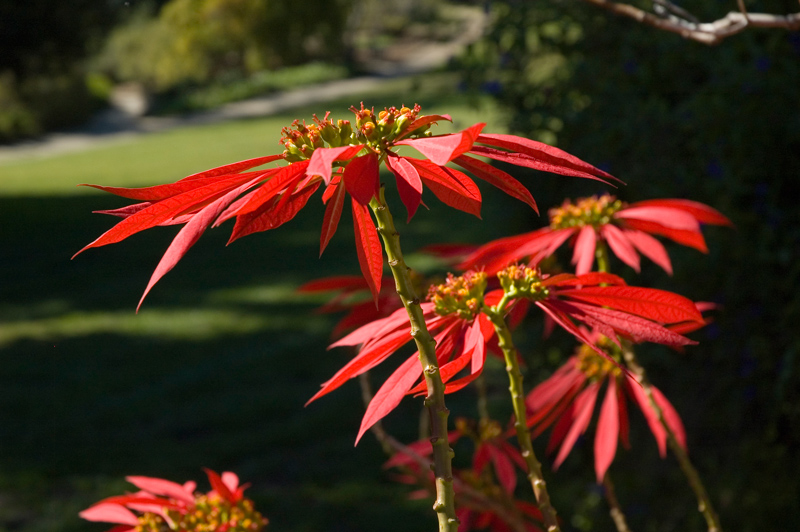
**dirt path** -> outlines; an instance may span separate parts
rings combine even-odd
[[[38,139],[0,147],[0,165],[23,159],[45,157],[92,148],[96,146],[127,141],[142,135],[174,128],[213,123],[236,119],[267,116],[290,109],[314,103],[323,103],[350,95],[374,91],[398,77],[420,74],[440,68],[463,50],[465,46],[479,39],[483,33],[487,18],[481,9],[460,6],[455,13],[463,22],[463,30],[453,40],[445,42],[405,42],[384,51],[381,55],[369,59],[364,66],[371,75],[306,86],[291,91],[277,93],[226,104],[216,109],[174,117],[131,117],[118,110],[109,109],[99,114],[81,128],[71,131],[48,134]]]

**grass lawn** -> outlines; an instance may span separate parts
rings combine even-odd
[[[408,523],[435,526],[429,502],[406,500],[407,488],[393,483],[379,470],[383,457],[377,444],[367,438],[354,450],[353,443],[363,409],[355,382],[303,409],[304,402],[348,359],[344,350],[325,351],[333,318],[312,313],[321,300],[293,295],[294,287],[312,278],[359,272],[348,215],[322,259],[318,258],[319,230],[323,209],[312,199],[307,210],[280,231],[253,235],[226,248],[227,228],[210,230],[174,271],[159,283],[138,315],[133,313],[142,289],[177,228],[155,229],[108,248],[91,250],[70,262],[71,255],[112,225],[113,220],[90,211],[121,206],[127,201],[74,185],[82,182],[135,187],[173,181],[190,173],[242,159],[278,152],[279,130],[295,118],[337,109],[336,117],[346,117],[345,108],[363,98],[369,106],[422,103],[424,113],[451,113],[457,129],[485,120],[490,131],[502,131],[497,111],[485,102],[478,112],[453,87],[453,79],[447,76],[397,81],[381,92],[265,118],[168,131],[66,155],[0,164],[0,353],[3,369],[0,373],[0,531],[101,531],[104,527],[83,522],[75,514],[94,500],[129,489],[121,478],[128,474],[159,476],[175,480],[202,479],[201,466],[235,471],[252,484],[251,494],[271,521],[270,531],[371,530],[409,530]],[[408,228],[394,205],[406,250],[441,241],[473,241],[531,227],[532,214],[485,188],[484,223],[443,206],[429,194],[424,199],[433,210],[421,210]],[[408,441],[414,437],[420,401],[409,400],[388,419],[388,428]]]

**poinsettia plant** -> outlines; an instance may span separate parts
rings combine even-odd
[[[356,442],[370,430],[398,454],[389,463],[410,468],[405,476],[431,487],[440,532],[475,529],[560,531],[560,525],[531,438],[555,422],[552,445],[562,445],[555,466],[562,462],[590,421],[602,380],[608,385],[598,428],[597,477],[603,481],[616,448],[616,430],[626,442],[625,395],[638,404],[663,450],[666,441],[676,453],[685,452],[685,433],[675,410],[657,389],[649,384],[633,353],[633,345],[646,341],[679,347],[696,343],[684,336],[706,323],[697,305],[683,296],[657,289],[632,286],[608,271],[607,247],[638,272],[640,252],[671,273],[673,265],[654,233],[705,251],[700,223],[728,225],[727,219],[712,208],[686,200],[654,200],[627,205],[608,195],[586,199],[550,211],[551,225],[545,229],[491,243],[470,252],[461,261],[462,275],[448,274],[444,283],[430,285],[408,268],[380,178],[381,167],[394,178],[409,221],[416,215],[426,189],[444,204],[480,218],[482,195],[474,179],[489,183],[538,212],[534,198],[523,184],[491,163],[498,162],[612,184],[617,178],[555,147],[513,135],[484,133],[481,122],[456,133],[433,135],[432,127],[451,118],[447,115],[422,115],[419,105],[376,111],[361,104],[351,120],[332,120],[329,113],[308,123],[296,121],[282,130],[282,153],[245,160],[194,174],[173,183],[135,189],[88,185],[136,201],[127,207],[102,212],[122,220],[80,251],[119,242],[134,234],[159,225],[182,225],[153,272],[138,305],[208,229],[234,219],[229,242],[288,223],[320,189],[324,212],[319,246],[321,255],[333,237],[348,202],[354,223],[356,256],[362,275],[313,280],[300,289],[306,292],[338,291],[321,312],[348,311],[333,333],[338,338],[330,347],[350,346],[355,355],[309,399],[311,403],[374,368],[413,341],[417,350],[406,357],[368,400]],[[106,499],[81,514],[88,519],[119,523],[117,530],[199,530],[201,516],[206,530],[257,530],[267,522],[247,504],[235,475],[208,472],[213,492],[197,495],[193,484],[180,485],[157,479],[129,477],[140,493]],[[565,330],[584,344],[585,358],[568,360],[565,367],[527,395],[523,386],[522,369],[511,331],[530,313]],[[445,395],[480,384],[488,354],[502,358],[507,372],[513,416],[504,430],[484,412],[475,431],[450,430]],[[423,396],[429,422],[426,441],[406,446],[388,438],[380,423],[408,396]],[[568,240],[574,246],[575,273],[547,272],[540,264]],[[475,444],[469,472],[454,470],[452,444],[469,432]],[[518,470],[528,478],[535,505],[516,497]],[[596,257],[599,271],[590,271]],[[387,264],[392,277],[383,276]]]

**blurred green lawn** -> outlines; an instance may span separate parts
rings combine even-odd
[[[354,450],[353,443],[363,409],[355,382],[304,409],[302,404],[347,360],[347,352],[325,350],[333,318],[312,313],[321,298],[297,297],[292,290],[301,283],[325,275],[359,273],[348,216],[323,257],[318,259],[319,229],[323,211],[316,198],[298,218],[278,231],[253,235],[226,248],[227,228],[210,230],[176,268],[158,284],[137,316],[134,309],[151,273],[177,228],[158,228],[119,244],[89,251],[71,261],[69,257],[112,225],[113,219],[90,212],[124,205],[127,201],[75,184],[96,183],[118,186],[142,186],[173,181],[191,173],[238,160],[278,152],[280,129],[294,120],[335,109],[335,117],[346,117],[346,108],[362,99],[374,106],[420,103],[425,113],[450,113],[457,129],[485,120],[490,131],[502,131],[496,109],[484,101],[477,111],[456,90],[450,76],[398,80],[383,92],[284,113],[278,116],[174,130],[71,154],[0,164],[0,352],[3,360],[0,375],[0,531],[105,530],[77,519],[77,512],[97,499],[129,489],[121,478],[129,474],[158,476],[179,481],[202,478],[201,466],[234,471],[253,485],[250,492],[271,522],[270,531],[371,530],[378,519],[382,530],[408,530],[408,523],[433,523],[428,501],[407,502],[405,487],[393,484],[380,469],[383,454],[368,437]],[[431,195],[424,198],[433,211],[421,209],[411,227],[399,222],[407,251],[438,241],[473,241],[531,226],[525,206],[491,201],[495,192],[487,190],[484,223],[442,206]],[[413,439],[419,405],[410,400],[389,419],[389,428],[405,438]]]

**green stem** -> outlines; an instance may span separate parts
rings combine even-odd
[[[662,410],[657,403],[652,392],[652,388],[647,378],[645,370],[639,363],[631,346],[628,342],[623,342],[623,356],[626,363],[647,396],[650,406],[656,414],[667,435],[667,443],[678,461],[680,467],[687,479],[698,501],[698,509],[703,515],[708,525],[708,532],[722,532],[720,522],[711,502],[710,498],[698,473],[691,462],[685,450],[677,440],[674,433],[666,421]]]
[[[522,374],[519,367],[516,348],[514,346],[511,334],[504,317],[505,308],[511,298],[506,294],[496,306],[491,308],[484,307],[483,311],[489,318],[494,326],[498,339],[498,344],[503,352],[510,384],[510,390],[515,418],[515,428],[519,444],[528,469],[528,477],[531,483],[547,532],[560,532],[555,509],[552,505],[545,481],[543,477],[541,465],[534,452],[529,432],[526,424],[527,414],[524,394]]]
[[[627,524],[625,516],[620,507],[613,484],[607,472],[603,479],[603,483],[605,491],[605,495],[610,508],[610,515],[616,527],[618,532],[631,532],[631,531]]]
[[[697,471],[692,464],[686,452],[678,442],[674,433],[666,421],[662,411],[656,402],[644,368],[639,364],[631,344],[625,340],[622,352],[627,366],[632,372],[648,398],[650,406],[656,414],[661,425],[666,432],[668,445],[677,459],[680,467],[687,479],[698,501],[698,509],[703,515],[708,525],[708,532],[722,532],[720,522],[705,488]],[[598,241],[596,249],[596,255],[599,271],[608,272],[608,251],[604,242]]]
[[[435,351],[436,343],[427,328],[420,304],[409,275],[409,269],[404,261],[399,241],[399,235],[394,225],[392,216],[385,201],[383,187],[379,199],[373,198],[369,205],[378,221],[378,231],[382,238],[390,267],[396,284],[396,290],[408,314],[411,327],[411,335],[416,343],[428,392],[424,402],[430,416],[431,432],[430,440],[433,448],[436,499],[433,507],[437,514],[440,532],[456,532],[459,524],[455,511],[455,496],[453,486],[452,461],[453,451],[448,444],[448,418],[449,412],[444,401],[444,385],[440,374]]]

